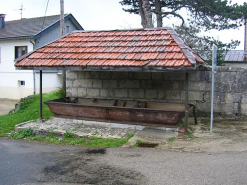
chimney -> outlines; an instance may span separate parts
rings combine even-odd
[[[0,14],[0,29],[4,28],[5,26],[5,14]]]

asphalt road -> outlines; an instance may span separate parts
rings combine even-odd
[[[74,147],[61,146],[44,144],[36,142],[31,142],[23,140],[13,140],[4,138],[0,138],[0,185],[10,185],[23,184],[27,185],[34,184],[52,185],[59,184],[63,185],[74,184],[133,184],[170,184],[174,185],[179,184],[247,184],[247,177],[246,173],[247,165],[247,152],[202,153],[190,153],[170,152],[152,149],[130,148],[83,149]]]

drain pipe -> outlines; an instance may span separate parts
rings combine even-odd
[[[195,124],[197,124],[197,109],[195,105],[191,103],[187,104],[191,107],[193,107],[193,111]]]
[[[35,70],[33,70],[33,93],[35,96],[36,92],[36,83],[35,74]],[[34,49],[35,43],[30,39],[29,38],[29,42],[33,44],[33,51]]]

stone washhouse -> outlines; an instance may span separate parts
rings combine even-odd
[[[186,127],[188,120],[188,108],[190,107],[189,81],[197,75],[190,75],[199,71],[206,63],[170,28],[162,28],[121,30],[103,31],[76,31],[63,37],[24,56],[17,59],[15,65],[17,69],[27,69],[40,70],[41,88],[42,91],[42,71],[54,69],[59,70],[66,70],[66,93],[67,97],[62,99],[46,102],[55,116],[60,117],[95,120],[110,122],[111,121],[118,122],[160,126],[175,126],[185,115]],[[42,119],[42,110],[40,116]]]

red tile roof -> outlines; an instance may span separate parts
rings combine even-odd
[[[158,28],[154,29],[126,30],[104,31],[80,31],[74,32],[29,54],[24,57],[17,59],[16,67],[70,67],[74,66],[91,67],[100,67],[104,66],[119,67],[161,67],[163,68],[194,67],[198,64],[204,64],[205,62],[170,28]]]

